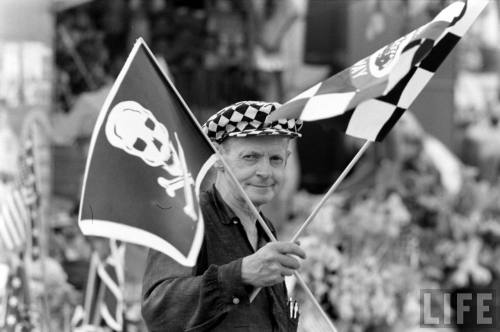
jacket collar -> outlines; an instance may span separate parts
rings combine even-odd
[[[213,201],[218,214],[220,218],[218,218],[221,223],[225,225],[233,224],[234,221],[240,221],[238,217],[227,203],[225,202],[215,186],[214,183],[211,192],[211,198]],[[270,229],[274,236],[276,236],[276,232],[274,227],[270,221],[263,215],[260,210],[259,213],[263,219]],[[263,232],[264,236],[269,240],[266,234]],[[260,226],[256,219],[256,221],[260,229]]]
[[[214,183],[211,192],[212,199],[214,203],[217,213],[220,217],[219,220],[221,223],[226,225],[231,224],[236,220],[240,221],[237,216],[227,203],[223,199],[221,195],[218,191]]]

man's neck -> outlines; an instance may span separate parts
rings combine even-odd
[[[216,187],[225,203],[229,205],[229,206],[239,219],[244,228],[247,235],[248,240],[255,251],[257,250],[258,244],[258,234],[256,222],[257,217],[250,208],[244,199],[242,199],[240,195],[235,195],[233,190],[227,184],[227,183],[218,179],[215,184]],[[260,207],[256,207],[257,209]]]
[[[248,205],[245,200],[244,200],[239,196],[234,195],[232,191],[228,188],[220,181],[216,181],[215,185],[225,203],[229,205],[229,206],[241,221],[245,224],[254,224],[257,218],[250,207]]]

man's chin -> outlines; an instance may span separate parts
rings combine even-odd
[[[276,194],[273,186],[263,187],[256,186],[250,185],[248,185],[244,187],[245,192],[250,199],[250,200],[254,205],[259,206],[269,203],[275,196]]]
[[[270,202],[274,197],[274,193],[271,193],[267,194],[250,194],[248,195],[250,199],[254,205],[259,206],[264,205]]]

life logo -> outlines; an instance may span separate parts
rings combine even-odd
[[[387,75],[393,68],[396,64],[404,47],[408,44],[408,40],[412,40],[411,39],[414,33],[409,34],[409,35],[402,37],[388,45],[380,49],[369,57],[369,61],[368,62],[370,74],[374,77],[379,78]]]

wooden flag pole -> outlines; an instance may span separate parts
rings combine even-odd
[[[350,162],[340,175],[335,182],[321,200],[316,206],[310,215],[297,231],[290,241],[292,242],[296,241],[305,228],[309,225],[317,214],[328,198],[337,188],[347,175],[353,167],[359,160],[364,153],[371,144],[372,142],[367,140]]]
[[[227,163],[220,153],[207,136],[203,135],[205,139],[212,148],[219,160],[223,163],[224,167],[240,192],[246,203],[269,238],[273,242],[277,242],[277,239],[271,231],[259,212],[249,198]],[[201,132],[203,131],[199,123],[182,97],[173,84],[168,76],[161,69],[154,55],[142,38],[139,38],[136,43],[142,43],[154,62],[158,67],[166,80],[169,84],[183,106]],[[326,315],[312,293],[309,292],[312,302],[317,306],[324,316]],[[296,270],[294,274],[305,290],[307,286]],[[250,297],[250,302],[254,299],[260,290],[258,287]],[[331,332],[337,332],[334,327]]]
[[[262,227],[272,242],[277,242],[277,239],[271,231],[254,205],[246,194],[240,183],[238,181],[226,162],[216,149],[218,158],[221,160],[226,170],[238,188],[241,192],[247,204],[256,217],[259,223]],[[317,301],[313,293],[309,289],[307,285],[303,279],[298,272],[299,271],[294,271],[294,275],[303,288],[304,289],[314,305],[325,319],[330,328],[332,332],[337,332],[333,324],[321,306]],[[262,288],[256,288],[250,297],[250,302],[252,302],[258,294]]]
[[[91,313],[93,297],[95,294],[93,291],[96,283],[97,269],[99,263],[99,259],[98,254],[94,249],[93,251],[90,262],[89,270],[86,287],[84,303],[83,302],[84,310],[83,325],[89,325],[91,322]]]
[[[75,47],[74,42],[71,36],[65,27],[61,25],[58,30],[61,36],[62,44],[68,51],[83,79],[89,89],[93,90],[98,87],[96,83],[86,65],[78,52]]]
[[[334,192],[350,171],[358,161],[371,144],[372,142],[367,140],[340,175],[332,186],[317,205],[311,214],[301,226],[289,242],[295,242],[298,238],[302,232],[312,221],[329,196]],[[313,303],[320,311],[323,317],[327,317],[326,312],[325,314],[320,305],[316,300],[304,281],[299,274],[295,270],[294,274],[298,281],[302,286],[308,295],[313,299]],[[260,290],[258,287],[251,295],[251,302],[256,297]],[[326,320],[331,324],[331,320],[327,319]],[[332,331],[334,331],[334,326]]]

